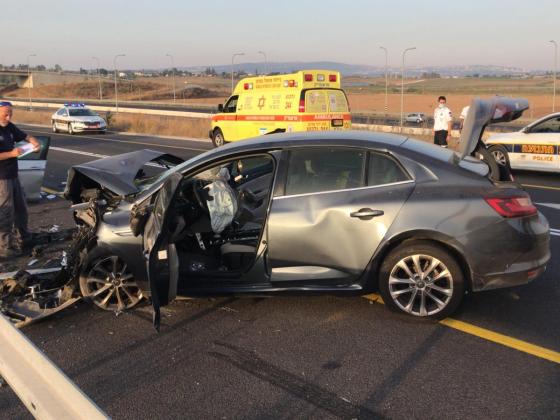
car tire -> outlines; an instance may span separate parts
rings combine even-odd
[[[89,252],[80,273],[79,282],[80,291],[83,297],[90,300],[100,309],[111,311],[121,311],[133,308],[142,300],[143,296],[142,292],[138,287],[131,271],[126,263],[121,257],[103,249],[96,247]]]
[[[56,124],[53,120],[52,125],[52,132],[54,133],[58,133],[58,129],[56,128]]]
[[[442,247],[430,241],[416,241],[414,242],[406,242],[395,248],[384,260],[379,271],[379,290],[386,305],[394,311],[424,319],[442,319],[454,312],[461,302],[465,292],[464,274],[456,259]]]
[[[212,141],[213,144],[215,148],[225,145],[226,143],[225,139],[221,130],[218,128],[219,129],[215,129],[213,134]]]
[[[493,145],[488,148],[489,151],[493,156],[497,164],[501,166],[509,166],[510,163],[509,160],[508,152],[506,148],[500,145]]]
[[[417,119],[416,122],[418,124],[420,124],[422,121],[419,119]]]
[[[68,134],[72,135],[75,134],[71,123],[69,123],[67,128]]]

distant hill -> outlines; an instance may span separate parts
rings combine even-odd
[[[243,71],[250,74],[261,74],[269,72],[289,73],[293,71],[311,69],[325,69],[338,71],[346,76],[353,75],[365,75],[370,76],[383,75],[385,70],[383,66],[358,65],[327,61],[319,61],[315,62],[271,62],[265,67],[264,62],[235,63],[235,71]],[[408,75],[418,76],[424,73],[437,73],[443,76],[456,76],[460,77],[477,75],[482,76],[496,76],[519,75],[527,73],[522,69],[513,67],[509,67],[488,65],[468,65],[464,66],[435,66],[407,67],[406,71]],[[204,71],[207,67],[211,67],[218,73],[224,72],[229,73],[231,70],[231,64],[226,65],[187,67],[180,69],[196,72]],[[400,73],[400,67],[389,67],[389,73]],[[542,73],[542,71],[534,71],[530,73]]]

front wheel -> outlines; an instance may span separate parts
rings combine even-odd
[[[72,125],[73,124],[69,123],[67,129],[67,130],[70,135],[73,135],[74,134],[74,130]]]
[[[113,311],[121,311],[132,308],[140,302],[143,296],[128,265],[121,257],[95,247],[89,254],[87,261],[80,274],[79,284],[82,295],[86,298],[90,298],[96,306],[104,310]]]
[[[463,297],[465,289],[463,272],[456,260],[449,252],[437,245],[427,241],[419,241],[400,245],[388,255],[381,266],[379,280],[379,289],[384,301],[388,307],[396,311],[421,318],[441,319],[450,315],[459,305]]]
[[[53,120],[52,125],[52,131],[53,133],[57,133],[58,131],[57,126],[56,128],[56,124]]]
[[[224,145],[225,143],[225,139],[221,130],[220,129],[216,129],[212,138],[212,140],[214,147],[219,147]]]

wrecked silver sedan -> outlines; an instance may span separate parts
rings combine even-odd
[[[500,175],[496,164],[470,155],[487,154],[480,140],[486,124],[518,118],[527,106],[525,100],[497,99],[489,101],[473,100],[458,152],[402,136],[363,132],[284,133],[231,144],[199,155],[158,175],[142,179],[139,172],[147,161],[162,158],[154,151],[138,151],[74,167],[70,173],[65,194],[74,204],[76,220],[94,233],[86,247],[79,275],[80,291],[102,309],[121,310],[135,306],[143,296],[151,296],[157,327],[160,308],[180,294],[239,292],[332,291],[378,289],[389,308],[418,317],[443,318],[455,310],[466,292],[526,284],[543,272],[550,256],[548,224],[519,185]]]

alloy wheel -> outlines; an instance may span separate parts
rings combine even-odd
[[[110,256],[97,259],[86,274],[83,293],[93,301],[95,305],[105,310],[120,311],[132,308],[142,299],[142,294],[132,274],[127,265],[122,259],[117,256]]]
[[[453,296],[453,280],[451,272],[443,262],[431,255],[414,254],[403,258],[397,262],[390,272],[389,281],[389,292],[393,301],[400,309],[409,314],[421,317],[435,315],[447,307]]]
[[[498,164],[502,166],[506,166],[507,160],[507,159],[503,151],[498,149],[492,151],[493,156]]]

